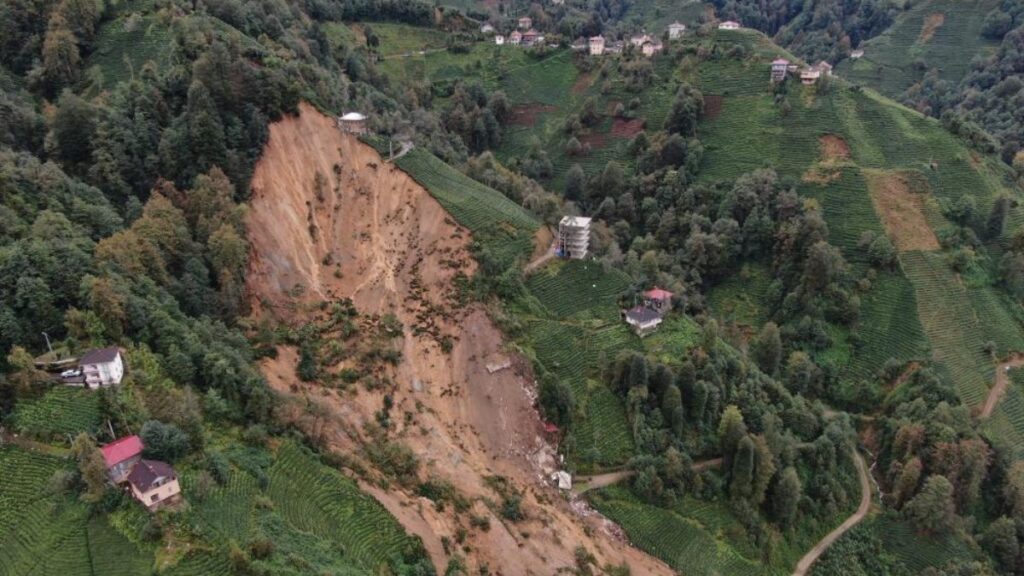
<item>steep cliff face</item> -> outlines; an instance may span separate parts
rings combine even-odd
[[[611,527],[597,516],[585,518],[545,481],[558,464],[553,450],[542,438],[542,424],[533,404],[533,386],[528,364],[506,350],[501,334],[478,305],[461,306],[457,299],[458,278],[473,275],[477,267],[468,251],[470,233],[458,226],[426,190],[355,138],[341,134],[327,117],[304,105],[300,115],[276,122],[255,173],[248,223],[252,254],[248,284],[255,320],[271,320],[296,326],[316,319],[320,302],[351,298],[361,315],[394,313],[403,326],[402,335],[394,339],[402,360],[386,369],[391,386],[383,390],[332,390],[300,382],[296,375],[298,352],[282,345],[276,358],[264,361],[262,366],[269,383],[286,399],[282,415],[324,440],[331,449],[362,461],[363,445],[371,441],[366,432],[389,395],[393,417],[387,436],[410,447],[419,458],[421,480],[436,478],[449,482],[472,503],[469,511],[443,510],[392,483],[386,488],[364,482],[364,488],[384,504],[411,532],[420,536],[441,571],[449,559],[441,539],[447,536],[472,567],[486,564],[504,574],[551,574],[556,568],[574,565],[576,547],[585,546],[601,563],[630,564],[638,574],[670,573],[666,566],[613,538]],[[501,500],[490,477],[504,476],[513,490],[522,494],[526,520],[511,524],[487,503]],[[489,518],[489,530],[470,526],[469,515]],[[469,531],[463,546],[455,545],[461,527]],[[511,366],[492,373],[487,369],[507,363]]]

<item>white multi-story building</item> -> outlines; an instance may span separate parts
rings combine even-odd
[[[589,244],[591,218],[576,216],[564,216],[559,223],[559,230],[558,251],[562,257],[574,259],[582,259],[586,257]]]
[[[96,349],[87,352],[79,359],[79,365],[85,385],[90,388],[96,388],[120,384],[124,374],[124,362],[119,348],[115,347]]]

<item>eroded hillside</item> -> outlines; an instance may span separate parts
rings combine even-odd
[[[394,313],[403,328],[390,342],[401,353],[400,361],[380,368],[385,386],[371,392],[358,383],[339,390],[300,381],[296,373],[300,354],[294,347],[280,346],[276,357],[261,364],[270,385],[291,401],[283,410],[288,418],[326,441],[329,447],[372,469],[366,477],[383,478],[364,456],[366,443],[380,441],[377,423],[387,395],[391,417],[385,437],[409,446],[419,459],[418,481],[437,479],[450,482],[470,507],[445,506],[443,510],[396,482],[363,483],[411,532],[421,536],[436,566],[443,570],[450,554],[460,547],[471,567],[486,564],[504,574],[549,574],[560,567],[574,566],[580,545],[594,555],[599,565],[625,563],[641,574],[671,573],[663,564],[617,540],[611,526],[598,516],[583,514],[545,481],[557,465],[555,451],[542,438],[542,424],[533,404],[532,376],[526,363],[507,350],[501,334],[478,304],[460,305],[458,284],[477,268],[467,249],[471,238],[422,187],[355,138],[341,134],[330,119],[304,105],[300,115],[273,124],[264,154],[255,171],[248,225],[252,254],[248,284],[256,320],[280,322],[294,328],[321,318],[321,303],[351,298],[361,318]],[[521,493],[525,519],[514,523],[499,514],[503,493]],[[509,483],[494,482],[493,476],[505,477]],[[327,371],[352,366],[343,362]],[[488,371],[508,362],[509,368]]]

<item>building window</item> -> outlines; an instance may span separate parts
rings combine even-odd
[[[151,497],[151,502],[155,502],[158,500],[158,496],[157,494],[153,494]]]

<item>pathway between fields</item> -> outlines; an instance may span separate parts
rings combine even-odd
[[[799,561],[792,576],[806,576],[815,562],[836,540],[859,523],[867,516],[871,506],[872,492],[867,468],[862,456],[855,450],[853,454],[861,486],[861,500],[857,511],[839,526],[827,535]]]
[[[523,270],[527,275],[555,257],[557,248],[557,237],[552,242],[549,248],[545,253],[526,265]]]
[[[618,471],[595,475],[587,476],[578,476],[574,479],[573,486],[573,491],[579,494],[592,490],[609,486],[620,482],[633,476],[636,471],[627,469]],[[694,471],[701,471],[713,467],[721,466],[722,458],[717,458],[695,462],[692,467]]]
[[[998,364],[995,371],[995,381],[994,385],[990,391],[980,414],[980,418],[983,419],[990,417],[995,408],[1009,384],[1010,380],[1008,372],[1010,368],[1014,368],[1024,366],[1024,354],[1017,353],[1005,362]]]

